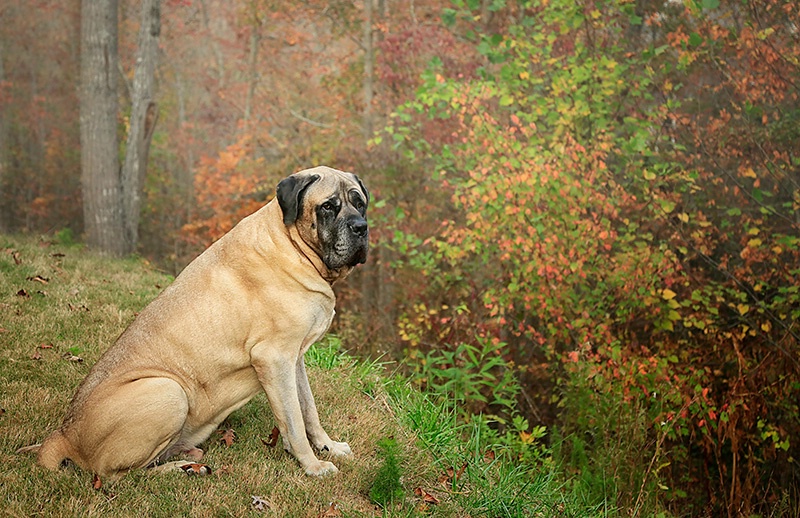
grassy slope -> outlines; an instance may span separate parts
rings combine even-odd
[[[263,394],[229,417],[226,426],[234,429],[238,440],[228,448],[214,436],[204,445],[206,462],[217,471],[212,477],[195,478],[176,473],[158,475],[142,470],[133,472],[114,485],[93,491],[91,474],[75,469],[52,473],[35,466],[34,455],[14,453],[19,447],[39,442],[58,425],[75,389],[95,361],[137,314],[171,279],[150,269],[142,260],[108,260],[80,248],[36,239],[0,236],[0,405],[4,410],[0,416],[0,511],[11,516],[71,516],[86,514],[105,516],[238,516],[256,513],[271,516],[407,516],[421,514],[440,516],[518,516],[585,515],[587,510],[566,502],[549,474],[533,475],[506,464],[484,462],[483,453],[452,426],[446,413],[404,384],[382,378],[375,366],[353,361],[333,347],[315,346],[306,359],[323,423],[333,438],[349,441],[356,455],[335,461],[341,473],[321,479],[306,477],[295,461],[279,447],[272,449],[263,445],[275,423]],[[369,490],[381,463],[376,446],[379,440],[393,436],[401,446],[404,500],[386,512],[369,502]],[[444,488],[439,479],[446,468],[463,462],[468,468],[457,483]],[[425,509],[421,498],[413,492],[418,486],[438,497],[439,503]],[[254,494],[268,502],[270,508],[259,513],[250,506]],[[82,358],[81,362],[67,360],[70,355]]]

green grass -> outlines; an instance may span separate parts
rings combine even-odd
[[[157,474],[142,470],[133,471],[116,484],[93,490],[91,474],[74,468],[53,473],[36,466],[34,455],[15,453],[18,448],[39,442],[59,424],[75,389],[102,352],[108,348],[139,311],[172,281],[140,259],[112,260],[93,254],[67,240],[54,241],[33,238],[0,235],[0,408],[0,511],[7,516],[309,516],[412,516],[597,516],[605,513],[582,505],[579,497],[565,490],[551,467],[518,463],[484,436],[484,427],[460,422],[446,404],[413,388],[406,380],[386,374],[385,364],[356,360],[346,354],[335,336],[312,348],[307,356],[309,375],[324,425],[333,438],[349,442],[355,454],[334,460],[341,472],[333,477],[315,478],[305,476],[296,461],[281,449],[264,446],[275,423],[263,394],[229,417],[223,427],[235,429],[237,440],[228,448],[214,435],[202,446],[214,474],[207,477],[188,477],[179,473]],[[391,436],[397,443],[402,496],[383,509],[371,502],[370,493],[385,459],[380,454],[379,442]],[[255,495],[269,503],[264,511],[254,510],[251,503]],[[495,458],[487,455],[489,448],[499,452]],[[426,493],[437,503],[425,503]],[[447,477],[448,468],[459,475]],[[69,361],[68,356],[78,357],[83,361]]]

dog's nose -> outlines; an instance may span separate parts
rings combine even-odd
[[[360,219],[351,220],[348,224],[351,231],[356,235],[360,237],[365,236],[368,230],[368,225],[365,219],[358,218]]]

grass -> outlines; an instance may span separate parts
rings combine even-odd
[[[204,444],[205,462],[216,471],[209,477],[188,477],[179,473],[156,474],[143,470],[133,471],[116,484],[96,490],[92,488],[92,474],[74,468],[53,473],[36,466],[34,455],[15,453],[18,448],[39,442],[59,424],[75,389],[102,352],[136,316],[172,279],[158,272],[141,259],[111,260],[84,250],[81,246],[47,239],[0,235],[0,408],[0,511],[7,516],[289,516],[294,517],[361,516],[595,516],[603,514],[582,504],[579,496],[564,490],[552,467],[535,470],[501,454],[490,458],[482,427],[459,422],[447,405],[414,389],[408,381],[385,374],[385,364],[355,360],[344,352],[335,336],[312,348],[307,356],[309,375],[324,425],[333,438],[349,442],[355,454],[334,460],[341,472],[333,477],[315,478],[305,476],[296,461],[279,447],[264,446],[275,423],[263,394],[229,417],[224,427],[234,429],[237,440],[228,448],[214,435]],[[396,440],[403,496],[384,509],[370,501],[370,493],[384,460],[377,445],[388,437]]]

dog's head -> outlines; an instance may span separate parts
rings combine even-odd
[[[302,239],[319,255],[328,269],[335,270],[350,268],[366,261],[368,250],[368,228],[366,213],[370,194],[356,175],[321,166],[293,174],[280,182],[277,188],[277,198],[283,213],[283,219],[286,226],[294,225]]]

